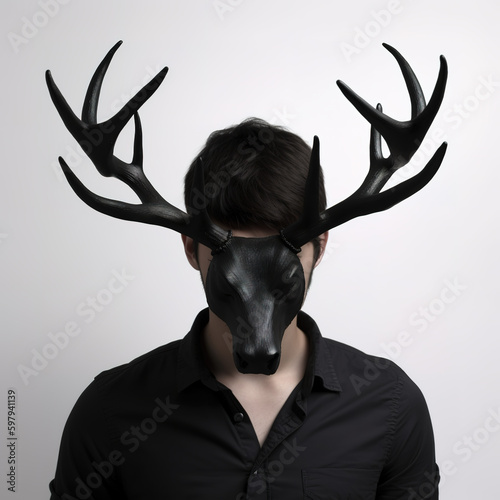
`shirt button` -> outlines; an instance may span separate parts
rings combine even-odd
[[[244,418],[244,414],[240,412],[233,414],[233,420],[237,423],[242,422]]]

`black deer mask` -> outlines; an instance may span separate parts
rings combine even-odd
[[[442,144],[421,172],[396,186],[381,192],[387,181],[396,170],[409,162],[421,143],[442,102],[447,78],[447,66],[443,55],[436,86],[428,106],[416,76],[406,61],[394,48],[384,44],[398,62],[408,89],[412,107],[411,120],[397,121],[383,114],[381,106],[372,107],[342,82],[337,82],[342,92],[371,124],[370,165],[368,174],[358,190],[346,199],[321,213],[318,212],[319,140],[315,136],[306,188],[302,218],[281,231],[279,235],[263,238],[237,238],[215,224],[204,210],[188,214],[171,205],[156,190],[143,173],[142,132],[138,111],[161,84],[168,70],[164,68],[113,117],[97,124],[97,108],[102,82],[110,62],[121,42],[118,42],[109,52],[96,70],[86,94],[81,120],[74,114],[47,71],[46,79],[51,97],[66,126],[103,176],[115,176],[131,187],[141,200],[141,204],[132,204],[104,198],[89,191],[74,174],[63,159],[59,158],[61,166],[72,188],[83,201],[96,210],[118,218],[164,226],[190,237],[212,249],[213,260],[210,264],[205,285],[207,299],[210,309],[227,324],[231,332],[235,365],[240,372],[273,374],[279,365],[282,338],[285,330],[301,308],[305,292],[305,284],[302,266],[297,254],[302,246],[319,235],[355,217],[387,209],[415,193],[428,183],[440,166],[446,150],[446,143]],[[113,151],[118,136],[133,115],[135,124],[134,155],[131,163],[126,163],[114,156]],[[201,158],[195,171],[194,191],[204,193],[203,163]],[[390,154],[387,158],[382,155],[381,136],[386,141]]]
[[[275,372],[280,361],[281,343],[284,332],[302,306],[305,293],[305,282],[302,264],[295,252],[283,244],[282,238],[277,235],[263,238],[250,238],[234,237],[230,239],[224,251],[214,255],[207,272],[205,287],[208,304],[211,310],[227,324],[232,334],[233,354],[235,364],[240,372],[271,374]]]

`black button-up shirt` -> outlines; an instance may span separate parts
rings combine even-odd
[[[217,381],[204,363],[200,337],[208,318],[208,308],[198,315],[187,337],[159,348],[127,364],[100,374],[81,395],[69,417],[63,434],[55,479],[50,483],[51,499],[208,500],[265,500],[331,499],[342,500],[437,499],[438,468],[435,464],[433,434],[427,407],[421,392],[405,373],[392,362],[364,354],[353,348],[321,336],[315,322],[303,312],[298,313],[298,326],[309,336],[310,356],[304,379],[291,394],[278,415],[264,444],[260,446],[248,415],[229,389]]]

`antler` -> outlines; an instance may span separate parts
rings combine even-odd
[[[85,187],[72,171],[62,157],[58,157],[60,164],[69,183],[77,195],[91,207],[105,214],[122,219],[158,225],[172,229],[195,239],[214,250],[224,244],[228,237],[228,232],[214,224],[209,218],[204,207],[194,215],[189,215],[169,203],[159,194],[146,177],[143,170],[142,129],[138,111],[157,89],[165,78],[168,68],[163,69],[133,97],[111,118],[101,123],[97,123],[97,108],[102,83],[112,57],[122,42],[118,41],[111,49],[97,68],[90,82],[83,105],[81,120],[73,112],[53,80],[50,71],[46,71],[46,81],[52,99],[65,125],[103,176],[113,176],[126,183],[140,198],[142,204],[134,204],[108,199],[93,193]],[[116,157],[113,152],[117,138],[133,115],[135,126],[134,151],[131,163],[127,163]],[[197,166],[194,183],[199,192],[204,192],[203,167],[200,160]]]
[[[318,210],[319,154],[319,139],[315,136],[305,194],[304,209],[302,218],[282,231],[283,239],[297,250],[307,242],[326,231],[356,217],[388,209],[417,192],[430,181],[440,166],[448,144],[443,143],[420,173],[390,189],[380,192],[394,172],[409,162],[413,155],[417,150],[436,115],[443,99],[447,76],[447,64],[444,57],[440,56],[440,69],[436,85],[428,105],[426,106],[425,98],[417,78],[408,63],[397,50],[387,44],[382,44],[396,59],[404,77],[411,101],[411,119],[407,121],[398,121],[382,113],[382,106],[373,107],[341,81],[336,82],[347,98],[371,124],[370,157],[370,166],[368,174],[361,185],[351,196],[320,214]],[[382,155],[381,136],[385,139],[391,154],[386,158]]]

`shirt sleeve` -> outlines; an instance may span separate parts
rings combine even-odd
[[[435,461],[435,447],[432,426],[427,405],[421,391],[406,375],[400,378],[398,387],[399,397],[394,397],[393,418],[391,425],[391,436],[389,449],[385,465],[381,475],[377,491],[376,500],[438,500],[439,469]]]
[[[64,429],[60,446],[55,478],[51,481],[49,486],[51,494],[50,500],[74,500],[78,499],[95,500],[105,500],[125,498],[120,491],[118,479],[120,465],[124,459],[120,452],[112,446],[109,437],[107,420],[103,407],[98,383],[94,381],[81,395],[69,416]]]

